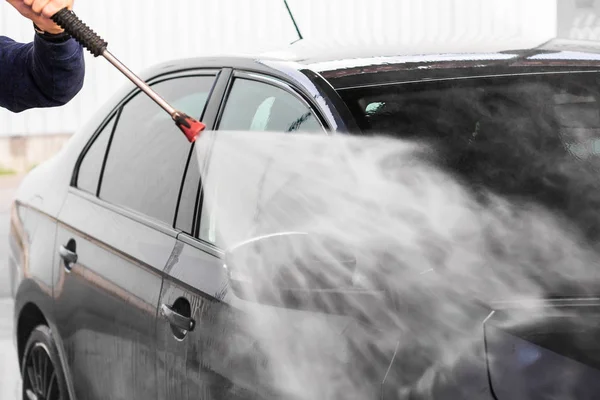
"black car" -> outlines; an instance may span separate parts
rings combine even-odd
[[[237,208],[230,213],[251,233],[228,241],[242,243],[233,249],[220,244],[221,226],[207,199],[217,179],[211,178],[213,144],[200,153],[186,141],[165,113],[137,89],[127,85],[52,159],[32,171],[24,180],[12,205],[9,260],[15,304],[15,335],[23,380],[23,397],[30,399],[265,399],[402,398],[405,388],[419,385],[431,360],[416,350],[408,355],[399,351],[397,334],[388,320],[376,326],[350,310],[303,307],[307,294],[288,287],[284,295],[244,296],[245,274],[237,275],[239,250],[262,244],[279,247],[287,239],[306,244],[304,232],[262,233],[251,228],[256,215],[246,215]],[[177,108],[202,120],[216,145],[221,131],[280,132],[338,133],[360,137],[378,133],[414,138],[444,136],[471,140],[500,118],[514,122],[513,127],[525,136],[535,114],[550,113],[555,117],[567,149],[582,160],[596,153],[600,127],[600,46],[555,40],[533,48],[391,56],[364,51],[349,55],[304,50],[285,56],[201,58],[165,63],[142,74],[156,91]],[[584,352],[570,341],[579,325],[555,319],[545,331],[499,329],[493,324],[512,312],[533,313],[522,301],[482,305],[473,312],[482,328],[479,361],[439,380],[425,398],[538,399],[546,395],[539,376],[573,367],[587,379],[577,398],[594,398],[598,388],[599,367],[592,348]],[[384,290],[355,289],[341,294],[315,279],[319,295],[339,304],[348,295],[362,304],[388,304]],[[600,300],[573,292],[573,296],[552,297],[552,305],[593,313]],[[219,199],[220,212],[228,213],[227,205],[253,201],[233,186],[228,198]],[[260,172],[246,170],[244,187],[259,187]],[[243,330],[247,320],[265,327],[261,337]],[[342,339],[352,336],[365,345],[360,348],[344,347]],[[357,261],[351,248],[341,261],[351,270]],[[412,313],[414,304],[396,308],[398,313]],[[489,363],[489,352],[502,355],[496,364]],[[428,325],[418,325],[426,335]],[[240,168],[246,168],[240,152]]]

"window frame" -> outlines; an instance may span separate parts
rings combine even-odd
[[[218,132],[221,121],[236,79],[243,79],[250,80],[277,87],[298,100],[314,114],[318,122],[323,129],[323,134],[330,135],[332,131],[331,125],[318,106],[295,85],[278,77],[273,76],[263,73],[241,69],[234,69],[227,83],[214,123],[213,130]],[[196,209],[194,213],[193,236],[182,232],[178,238],[188,244],[192,245],[197,248],[214,256],[223,257],[225,250],[199,237],[201,222],[204,188],[202,181],[199,186],[199,195],[196,204]],[[204,164],[204,173],[209,174],[209,168],[212,151],[210,149]]]
[[[72,172],[69,188],[69,192],[82,197],[114,212],[174,237],[181,232],[175,228],[173,221],[168,223],[120,205],[111,203],[99,197],[107,158],[109,154],[114,133],[117,128],[122,111],[127,104],[138,95],[144,95],[140,89],[136,87],[130,91],[117,103],[90,137],[78,156]],[[95,194],[91,194],[77,187],[77,182],[80,166],[87,153],[108,123],[110,123],[113,117],[116,118],[107,147],[104,154],[103,164],[100,173]],[[147,81],[150,86],[166,81],[191,77],[213,77],[214,81],[210,90],[201,116],[192,116],[202,119],[207,112],[212,101],[222,101],[218,92],[217,99],[214,98],[215,90],[223,68],[211,68],[194,68],[165,73],[154,76]],[[175,215],[177,215],[180,199],[179,194],[175,204]],[[179,193],[181,192],[187,167],[179,184]]]

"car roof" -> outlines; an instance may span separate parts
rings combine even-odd
[[[300,40],[283,49],[264,53],[268,56],[283,58],[295,61],[305,65],[326,65],[334,61],[367,60],[376,59],[384,57],[417,56],[441,54],[469,54],[502,52],[514,49],[523,49],[537,47],[544,43],[536,40],[500,41],[483,43],[478,42],[437,43],[413,45],[407,44],[388,44],[372,45],[358,44],[346,45],[321,41]]]
[[[143,76],[148,78],[163,73],[184,69],[229,67],[289,78],[289,70],[310,70],[322,76],[336,89],[340,90],[381,84],[415,82],[425,80],[535,72],[600,69],[600,42],[553,39],[542,43],[531,41],[514,41],[444,45],[416,46],[340,46],[326,45],[320,42],[299,41],[284,49],[260,54],[229,54],[176,60],[158,65],[146,71]]]

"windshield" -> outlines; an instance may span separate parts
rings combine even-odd
[[[597,221],[592,213],[582,213],[581,210],[597,209],[598,201],[594,195],[600,150],[600,130],[599,85],[597,73],[575,73],[529,74],[521,75],[425,82],[416,84],[398,84],[339,91],[365,133],[375,135],[382,133],[393,137],[426,142],[434,146],[438,165],[458,177],[478,195],[482,193],[494,193],[523,204],[540,204],[581,226],[586,237],[595,242],[599,231],[593,226]]]
[[[462,144],[464,150],[478,140],[490,140],[485,135],[499,135],[498,129],[514,132],[522,137],[536,138],[536,146],[553,146],[556,151],[566,150],[576,157],[584,159],[600,152],[600,130],[599,85],[597,74],[589,73],[570,73],[566,74],[532,74],[528,75],[465,79],[419,83],[386,85],[339,91],[364,132],[383,133],[399,137],[446,139],[445,143],[455,148]],[[544,136],[533,134],[542,130],[549,134]]]

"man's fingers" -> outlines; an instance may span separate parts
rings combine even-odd
[[[31,6],[32,11],[37,14],[41,14],[42,11],[51,0],[34,0],[33,4]]]
[[[74,0],[5,0],[11,5],[21,14],[32,21],[41,29],[49,33],[57,34],[62,32],[63,30],[51,20],[51,17],[64,8],[72,9],[73,7]]]
[[[73,4],[73,0],[5,0],[22,14],[30,17],[31,13],[40,15],[46,18],[50,18],[63,8],[72,9]]]
[[[50,18],[63,8],[67,8],[71,9],[74,1],[60,0],[50,0],[50,2],[44,7],[42,11],[42,15],[47,18]]]
[[[27,17],[29,18],[34,15],[33,14],[29,6],[26,5],[23,1],[24,0],[6,0],[9,4],[13,6],[18,12]]]

